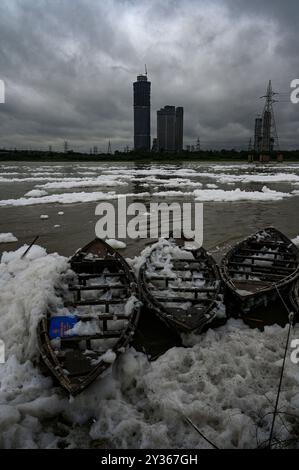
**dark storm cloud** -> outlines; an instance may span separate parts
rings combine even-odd
[[[132,144],[132,83],[147,63],[152,84],[152,136],[156,135],[155,111],[167,103],[185,107],[185,143],[192,143],[199,135],[205,146],[221,146],[228,147],[246,145],[252,132],[254,118],[262,109],[263,103],[259,98],[265,91],[267,82],[271,78],[276,89],[284,93],[276,107],[277,120],[281,139],[292,146],[299,142],[299,107],[289,103],[290,81],[298,76],[297,30],[299,7],[296,1],[216,0],[208,2],[191,0],[171,1],[69,0],[2,0],[0,4],[0,78],[6,82],[6,105],[0,105],[0,146],[46,147],[50,144],[58,149],[66,138],[74,148],[87,149],[95,144],[104,150],[110,138],[115,149]]]

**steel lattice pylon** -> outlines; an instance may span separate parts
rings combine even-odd
[[[260,97],[266,99],[262,117],[262,152],[269,153],[274,150],[279,150],[279,142],[276,125],[275,117],[273,109],[273,104],[278,101],[274,99],[274,96],[279,95],[273,91],[272,86],[271,80],[270,79],[267,90],[266,95]]]

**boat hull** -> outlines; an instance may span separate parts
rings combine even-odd
[[[215,319],[217,303],[219,301],[221,293],[221,282],[218,268],[213,258],[202,248],[192,251],[192,256],[188,259],[173,259],[174,273],[177,276],[174,283],[172,277],[163,276],[161,273],[161,266],[163,271],[163,264],[159,267],[155,267],[152,263],[153,259],[158,256],[159,246],[152,249],[152,251],[140,269],[139,276],[139,280],[140,290],[143,298],[148,307],[163,321],[176,332],[183,332],[187,333],[194,332],[200,333],[205,327]],[[181,247],[182,240],[177,240],[164,240],[166,250],[170,242],[173,246]],[[202,280],[202,285],[198,287],[196,273],[204,273],[203,277],[197,277]],[[189,306],[182,308],[184,303]],[[168,298],[167,290],[170,296]]]
[[[139,296],[136,279],[132,271],[124,259],[112,248],[102,240],[96,239],[77,252],[70,260],[70,265],[74,273],[75,285],[73,281],[69,286],[68,295],[73,298],[73,302],[65,301],[65,309],[70,309],[70,316],[63,317],[62,327],[65,328],[65,323],[71,319],[74,323],[76,328],[79,324],[82,331],[73,334],[60,328],[59,337],[51,336],[59,326],[60,317],[53,316],[53,312],[48,311],[39,324],[37,330],[38,343],[42,361],[53,376],[69,394],[76,395],[81,392],[88,386],[112,364],[117,357],[131,341],[137,326],[140,310]],[[58,327],[53,327],[53,323],[58,323]],[[126,310],[130,302],[130,310]]]
[[[282,297],[287,297],[292,285],[299,274],[299,252],[296,246],[283,234],[271,226],[254,234],[238,244],[224,257],[221,263],[220,270],[221,276],[225,286],[225,297],[229,312],[233,316],[241,316],[246,315],[257,307],[264,306],[274,302]]]

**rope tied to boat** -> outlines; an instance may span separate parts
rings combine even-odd
[[[196,432],[211,446],[215,449],[219,450],[220,448],[204,435],[200,430],[193,422],[184,412],[180,403],[176,402],[178,401],[171,400],[173,405],[175,405],[174,411],[180,415],[180,417],[190,425],[191,425]]]
[[[293,325],[294,321],[294,313],[290,311],[277,286],[278,285],[275,285],[278,295],[287,311],[289,316],[288,315],[289,321],[289,325],[286,343],[285,346],[283,362],[281,370],[279,384],[278,389],[275,406],[273,415],[273,419],[272,421],[268,447],[269,447],[270,450],[271,448],[273,437],[275,422],[277,414],[278,407],[280,396],[283,378],[285,367],[288,348],[289,344],[291,329]]]
[[[196,430],[199,435],[215,449],[219,450],[220,448],[218,447],[203,434],[198,428],[191,420],[191,419],[186,416],[183,414],[184,419]]]

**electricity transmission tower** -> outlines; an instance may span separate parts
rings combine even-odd
[[[107,154],[110,154],[108,155],[112,154],[112,149],[110,140],[109,140],[107,152]]]
[[[279,102],[273,98],[278,94],[273,91],[272,86],[271,80],[270,79],[267,90],[266,95],[260,97],[266,99],[262,117],[262,152],[269,153],[275,149],[279,150],[279,141],[277,131],[275,118],[273,108],[273,103]]]

